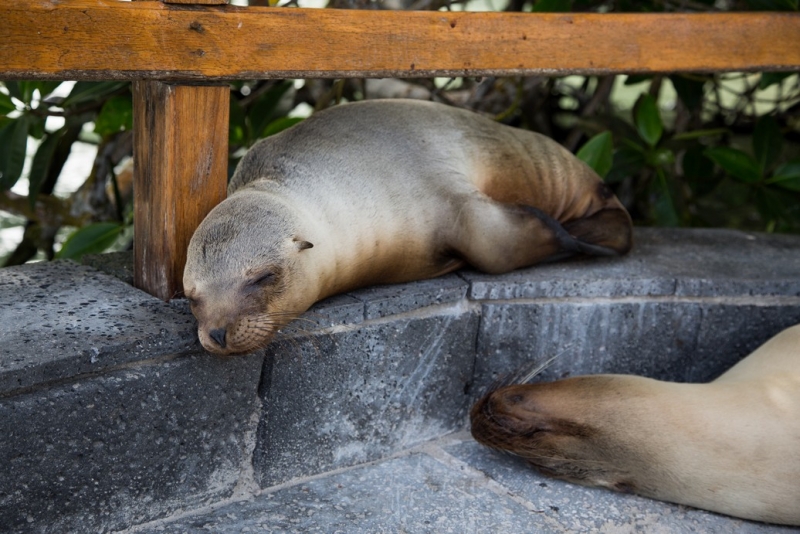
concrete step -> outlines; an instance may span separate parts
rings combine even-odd
[[[380,461],[294,481],[261,491],[257,496],[204,510],[168,521],[158,521],[132,529],[131,533],[264,533],[268,532],[373,534],[378,533],[431,533],[435,534],[597,532],[606,533],[657,532],[661,534],[710,533],[772,534],[796,532],[796,529],[741,520],[686,507],[593,488],[586,488],[539,476],[517,458],[488,451],[463,433],[448,436]]]
[[[549,378],[593,372],[628,372],[676,380],[705,380],[715,376],[778,331],[800,320],[800,238],[715,230],[636,230],[636,250],[626,258],[559,263],[494,277],[467,271],[428,281],[366,289],[320,302],[266,350],[244,357],[220,359],[205,353],[196,341],[195,324],[184,300],[164,304],[101,270],[117,272],[131,261],[107,256],[95,259],[92,268],[68,262],[43,263],[0,270],[0,457],[9,459],[0,465],[0,525],[12,532],[117,531],[240,498],[298,480],[389,458],[446,435],[465,429],[467,408],[497,375],[510,372],[526,361],[561,354],[547,372]]]

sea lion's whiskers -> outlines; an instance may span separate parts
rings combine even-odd
[[[528,383],[540,374],[546,369],[558,358],[566,352],[570,345],[567,345],[564,349],[541,364],[535,366],[529,370],[524,375],[518,376],[522,373],[518,373],[514,378],[513,383],[518,384],[526,384]]]
[[[572,344],[565,344],[562,350],[557,353],[553,356],[541,363],[537,360],[532,360],[522,365],[515,371],[511,373],[501,374],[492,382],[484,395],[487,395],[507,386],[518,384],[527,384],[547,369],[555,360],[563,355],[571,348]]]

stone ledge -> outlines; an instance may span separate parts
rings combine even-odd
[[[357,329],[298,338],[291,344],[278,344],[268,347],[260,394],[264,408],[256,443],[254,462],[256,480],[263,488],[293,478],[378,459],[397,451],[448,433],[462,426],[467,409],[465,391],[472,379],[475,353],[475,335],[479,322],[478,310],[454,308],[424,317],[412,317],[375,324],[366,324]]]
[[[800,240],[797,236],[742,232],[722,229],[667,229],[635,228],[634,250],[623,258],[596,258],[543,265],[498,276],[484,274],[473,271],[464,271],[461,276],[470,283],[469,298],[475,300],[581,297],[636,297],[659,296],[710,297],[757,295],[800,296]]]
[[[544,375],[549,378],[589,372],[631,372],[677,380],[704,380],[715,376],[779,330],[800,320],[800,237],[707,230],[636,230],[637,249],[628,257],[550,264],[495,277],[467,271],[428,281],[364,289],[318,303],[264,352],[241,358],[219,359],[205,353],[196,340],[195,323],[184,300],[166,304],[98,270],[63,261],[0,270],[0,456],[10,459],[8,476],[0,477],[0,524],[31,532],[120,529],[230,498],[243,488],[263,487],[387,457],[420,443],[464,428],[466,411],[477,395],[498,375],[509,372],[526,361],[561,354]]]
[[[108,275],[70,261],[57,261],[0,269],[0,397],[11,394],[16,390],[58,380],[73,378],[82,374],[101,372],[119,365],[187,351],[198,351],[200,347],[195,334],[195,322],[191,316]]]
[[[227,362],[201,354],[144,364],[0,399],[0,457],[5,458],[0,481],[0,525],[12,532],[63,532],[116,530],[230,497],[237,486],[247,482],[260,404],[256,394],[257,377],[262,364],[261,358],[249,357]]]

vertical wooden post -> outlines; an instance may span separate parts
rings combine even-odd
[[[138,81],[133,84],[134,108],[134,285],[166,301],[182,294],[182,274],[186,259],[186,251],[191,235],[208,212],[225,197],[227,181],[228,143],[229,87],[175,85],[157,81]]]
[[[224,199],[227,185],[229,90],[227,85],[205,86],[173,85],[157,81],[146,80],[133,82],[134,148],[134,285],[165,301],[183,294],[182,275],[186,260],[186,251],[193,232],[209,211]],[[226,4],[229,0],[161,0],[165,3],[218,5]]]

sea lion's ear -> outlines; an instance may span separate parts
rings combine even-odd
[[[299,252],[300,251],[307,249],[313,248],[314,245],[310,242],[302,240],[295,240],[295,244]]]

